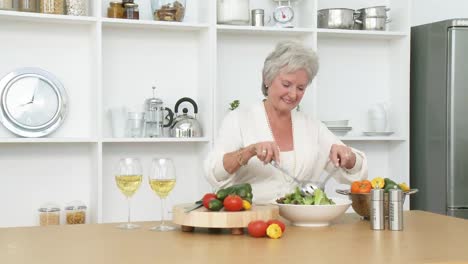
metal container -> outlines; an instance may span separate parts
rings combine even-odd
[[[339,29],[353,29],[355,17],[356,15],[354,9],[340,8],[335,8],[331,9],[322,9],[318,11],[318,28]]]
[[[389,230],[398,231],[404,230],[403,229],[403,202],[404,198],[402,190],[398,189],[393,189],[389,190]]]
[[[386,18],[387,17],[364,17],[360,19],[356,19],[355,22],[361,25],[361,29],[366,30],[385,30],[386,28],[386,24],[391,22],[391,20]]]
[[[198,107],[196,103],[192,98],[185,97],[178,100],[175,106],[174,111],[176,116],[171,127],[171,136],[178,138],[183,138],[202,137],[202,130],[201,125],[197,119],[196,116],[198,112]],[[183,102],[187,102],[193,105],[194,112],[194,116],[187,115],[188,109],[183,107],[183,114],[179,116],[179,107]]]
[[[372,7],[362,8],[355,11],[358,13],[361,18],[368,16],[369,17],[387,17],[387,12],[391,10],[385,6],[376,6]]]
[[[264,10],[262,9],[254,9],[252,10],[251,11],[251,25],[254,26],[264,26]]]
[[[371,229],[374,230],[384,230],[385,228],[384,203],[384,190],[382,189],[372,189],[371,192],[371,200],[370,217]]]
[[[363,193],[365,194],[357,193],[352,193],[348,190],[336,190],[336,192],[340,194],[349,196],[352,202],[352,207],[357,214],[361,216],[368,221],[370,219],[371,197],[371,193]],[[389,215],[389,200],[388,193],[384,193],[384,215],[387,216]],[[419,189],[413,189],[403,192],[402,204],[405,202],[406,196],[417,193]]]

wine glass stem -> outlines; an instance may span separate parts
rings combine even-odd
[[[164,216],[165,204],[165,198],[162,198],[161,201],[161,226],[164,226],[165,224]]]
[[[130,207],[131,209],[130,204],[130,197],[127,197],[128,205],[128,224],[130,224],[130,219],[131,211]]]

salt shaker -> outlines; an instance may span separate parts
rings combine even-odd
[[[389,230],[398,231],[404,230],[403,229],[403,194],[402,190],[398,189],[390,189],[389,192]]]
[[[371,192],[371,200],[370,217],[371,229],[374,230],[384,230],[385,228],[384,205],[384,190],[382,189],[372,189]]]

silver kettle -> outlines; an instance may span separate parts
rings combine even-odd
[[[198,107],[196,103],[193,99],[187,97],[183,97],[177,101],[175,105],[174,112],[176,116],[173,122],[170,130],[171,132],[171,137],[182,138],[202,137],[202,129],[200,124],[196,117],[198,111]],[[188,109],[184,107],[182,111],[183,115],[179,115],[179,107],[182,102],[187,102],[193,105],[194,112],[194,116],[188,115]]]

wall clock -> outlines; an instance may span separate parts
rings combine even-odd
[[[48,135],[57,129],[64,121],[67,111],[67,94],[61,82],[52,74],[39,68],[21,68],[10,73],[0,80],[1,98],[0,113],[1,123],[9,130],[15,134],[24,137],[40,137]]]

